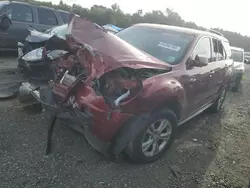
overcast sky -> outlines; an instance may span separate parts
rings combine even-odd
[[[119,5],[123,11],[129,13],[135,13],[138,9],[142,9],[144,12],[154,10],[163,10],[163,11],[167,8],[171,8],[175,11],[179,13],[182,18],[187,21],[193,21],[198,25],[203,26],[208,28],[213,27],[217,27],[228,30],[233,31],[240,32],[241,34],[250,36],[250,1],[248,0],[184,0],[153,0],[151,1],[139,0],[79,0],[63,0],[64,2],[72,5],[73,3],[78,4],[84,7],[90,8],[93,4],[102,5],[108,7],[115,3]],[[58,3],[60,0],[52,0],[52,3]]]

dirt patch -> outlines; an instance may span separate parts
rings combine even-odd
[[[242,86],[240,91],[236,93],[229,93],[228,99],[224,111],[224,115],[222,119],[221,126],[221,132],[218,136],[213,142],[217,142],[219,144],[217,150],[216,156],[206,172],[204,182],[201,187],[228,187],[233,188],[248,187],[250,178],[250,120],[249,116],[250,110],[250,98],[249,94],[250,88],[249,84],[250,78],[249,67],[247,66],[246,73],[242,82]]]

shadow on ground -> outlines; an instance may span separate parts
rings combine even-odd
[[[1,112],[2,122],[6,122],[0,127],[2,134],[0,141],[1,145],[0,154],[1,167],[0,172],[6,172],[3,178],[0,176],[3,185],[14,187],[21,187],[30,186],[34,184],[38,187],[116,187],[136,187],[186,187],[195,188],[200,184],[207,169],[216,154],[216,145],[214,137],[220,133],[220,115],[210,114],[205,113],[179,128],[178,133],[173,145],[165,156],[157,162],[146,165],[130,165],[124,156],[117,161],[111,161],[91,149],[81,134],[75,132],[65,126],[56,125],[53,140],[53,149],[51,154],[46,158],[44,157],[46,137],[46,129],[48,121],[43,114],[27,113],[20,109],[8,116],[8,112]],[[177,173],[177,176],[173,173]]]

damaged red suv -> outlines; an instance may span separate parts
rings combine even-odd
[[[123,30],[115,35],[109,33],[86,20],[74,17],[69,26],[70,35],[76,49],[75,57],[78,61],[87,70],[84,74],[73,78],[66,72],[60,83],[56,83],[52,87],[37,94],[33,90],[33,95],[42,103],[55,109],[57,118],[64,120],[70,120],[70,126],[83,133],[88,141],[94,148],[103,153],[116,156],[123,151],[134,161],[138,163],[148,163],[156,160],[164,154],[171,144],[175,134],[176,128],[197,115],[207,109],[216,112],[220,110],[224,102],[232,72],[231,68],[232,64],[230,46],[228,40],[221,35],[207,31],[202,31],[170,26],[153,24],[137,24]]]

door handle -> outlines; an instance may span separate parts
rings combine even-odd
[[[209,77],[211,78],[212,76],[210,73]]]

